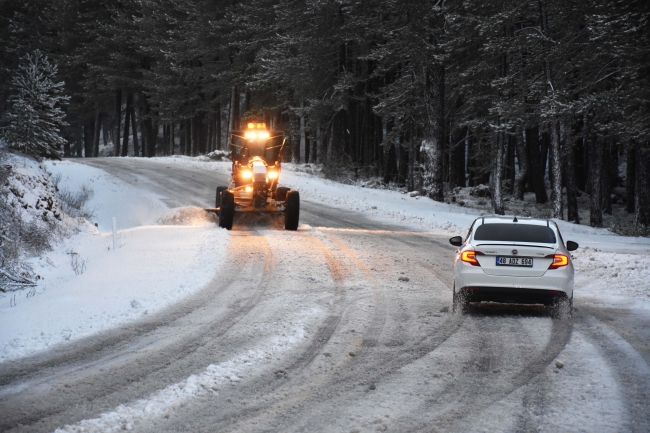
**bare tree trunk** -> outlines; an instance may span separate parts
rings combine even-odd
[[[635,188],[636,192],[635,207],[636,208],[635,223],[637,227],[641,226],[650,227],[650,183],[648,179],[650,175],[650,148],[647,141],[644,146],[639,146],[637,151],[636,166],[636,184]]]
[[[443,160],[444,156],[444,144],[447,137],[446,130],[446,123],[445,119],[446,115],[445,108],[445,97],[446,93],[445,84],[445,69],[444,65],[439,65],[437,78],[438,80],[437,93],[438,129],[437,134],[438,138],[437,143],[438,147],[437,152],[438,157],[434,164],[435,168],[434,180],[435,190],[433,198],[437,201],[444,201],[444,190],[443,186],[444,178]]]
[[[197,118],[197,114],[195,113],[191,120],[192,126],[192,143],[191,156],[197,156],[199,151],[199,123]]]
[[[525,138],[525,134],[524,130],[518,128],[515,135],[515,142],[517,162],[518,169],[516,173],[513,191],[514,198],[517,200],[524,200],[524,193],[529,171],[528,156],[526,151]]]
[[[114,148],[114,156],[120,156],[120,143],[119,143],[121,136],[121,107],[122,93],[120,88],[116,92],[116,117],[115,119],[116,131],[113,144]]]
[[[163,155],[166,156],[168,152],[169,146],[169,134],[168,125],[167,123],[163,123],[162,128],[163,126]]]
[[[102,113],[99,111],[97,111],[95,119],[95,123],[94,134],[95,134],[93,142],[93,146],[92,157],[98,157],[99,153],[100,133],[102,121]]]
[[[108,131],[111,129],[110,126],[106,124],[108,123],[105,121],[101,123],[102,127],[102,137],[105,150],[106,149],[108,149]]]
[[[552,201],[553,205],[552,218],[564,219],[563,208],[562,185],[562,179],[560,147],[559,135],[557,122],[554,121],[549,124],[550,144],[550,153],[551,159],[550,170],[550,174],[552,193]]]
[[[214,114],[209,112],[208,111],[207,122],[207,137],[206,152],[209,153],[213,150],[213,146],[214,124]]]
[[[133,98],[131,93],[127,93],[126,106],[125,112],[124,127],[124,137],[121,152],[121,156],[128,156],[129,133],[129,129],[130,117],[132,110],[132,100]]]
[[[603,222],[602,201],[602,187],[601,189],[602,180],[603,141],[601,137],[597,137],[591,141],[591,150],[590,154],[591,166],[590,168],[592,185],[590,199],[590,225],[593,227],[601,227]]]
[[[149,123],[151,131],[150,137],[151,135],[151,146],[148,148],[147,157],[156,157],[158,150],[158,144],[159,126],[158,119],[160,118],[156,115],[155,120],[151,118],[149,119]]]
[[[636,166],[637,162],[636,159],[638,144],[635,142],[629,144],[626,154],[626,209],[627,213],[635,213],[636,205],[635,207],[636,199],[635,188],[637,180],[636,179]]]
[[[192,123],[191,118],[187,118],[189,119],[185,119],[185,153],[183,153],[187,156],[191,156],[192,142]]]
[[[340,110],[334,114],[331,124],[331,131],[330,133],[327,151],[327,159],[326,164],[331,166],[339,161],[339,149],[343,147],[344,141],[344,117],[345,113],[341,110]]]
[[[229,112],[228,136],[235,130],[239,128],[239,108],[240,100],[238,91],[237,86],[233,86],[231,92]]]
[[[422,145],[423,158],[425,162],[426,171],[424,179],[424,188],[428,197],[437,201],[444,201],[443,175],[444,142],[446,138],[445,127],[445,108],[444,104],[445,90],[445,71],[444,66],[439,65],[436,70],[437,87],[434,90],[434,74],[433,67],[427,68],[426,75],[426,96],[425,100],[428,123]]]
[[[221,103],[217,102],[215,106],[215,117],[216,115],[215,124],[216,145],[216,149],[222,150],[222,139],[221,134],[222,136],[221,119]]]
[[[536,197],[536,202],[539,204],[543,204],[547,202],[548,198],[545,186],[542,165],[543,163],[541,159],[538,126],[526,130],[526,142],[528,151],[530,170],[530,174],[529,179],[532,184]]]
[[[308,162],[306,159],[307,150],[306,149],[306,133],[305,124],[304,105],[304,101],[301,100],[300,109],[301,107],[300,114],[299,122],[300,134],[300,140],[298,158],[298,162]]]
[[[175,153],[175,123],[173,119],[170,123],[170,155],[174,155]]]
[[[572,145],[566,151],[566,155],[565,159],[566,163],[566,185],[567,221],[577,224],[580,224],[580,216],[578,213],[578,189],[576,185],[576,178],[575,149]]]
[[[133,141],[134,155],[136,158],[139,154],[140,149],[139,148],[138,130],[137,126],[138,124],[136,120],[135,112],[135,108],[134,105],[131,109],[131,113],[130,114],[131,118],[131,122],[133,133]]]
[[[139,155],[133,155],[135,156],[146,157],[146,152],[147,144],[149,141],[147,123],[145,120],[146,114],[148,110],[148,106],[145,98],[143,103],[139,104],[138,111],[139,119],[140,139],[140,151]],[[143,109],[143,104],[145,106]]]
[[[414,125],[411,125],[411,132],[408,143],[408,187],[407,187],[410,192],[416,190],[416,175],[415,171],[416,153],[416,144],[415,142],[416,138],[414,132]]]
[[[83,136],[83,156],[87,158],[92,157],[93,150],[94,130],[94,119],[89,119],[84,123]]]
[[[504,138],[505,132],[497,132],[495,135],[495,148],[492,153],[494,160],[492,165],[493,169],[490,186],[491,192],[491,198],[492,204],[495,214],[504,215],[505,211],[503,203],[503,197],[502,184],[504,153],[505,142]]]

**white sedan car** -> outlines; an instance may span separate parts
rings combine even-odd
[[[541,304],[553,306],[555,313],[561,315],[571,312],[573,299],[574,269],[570,252],[578,248],[578,244],[571,241],[564,242],[555,221],[544,219],[491,216],[477,218],[473,223],[465,239],[458,235],[450,239],[451,244],[458,247],[454,268],[453,310],[461,312],[466,311],[470,302],[494,301],[504,303]]]

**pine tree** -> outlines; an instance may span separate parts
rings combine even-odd
[[[64,119],[65,115],[61,107],[67,104],[69,97],[62,94],[64,82],[56,82],[57,66],[48,59],[39,49],[27,54],[22,58],[17,71],[12,80],[12,89],[14,93],[10,99],[12,106],[5,114],[3,119],[6,125],[3,129],[3,137],[9,146],[32,156],[56,159],[61,159],[60,147],[67,142],[60,134],[61,128],[67,125]]]

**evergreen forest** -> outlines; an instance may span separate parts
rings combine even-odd
[[[46,157],[202,155],[229,148],[228,133],[250,120],[261,121],[287,135],[284,160],[300,164],[320,164],[325,175],[335,178],[343,172],[362,178],[375,178],[442,202],[454,188],[488,185],[493,213],[505,214],[504,197],[522,201],[525,193],[534,193],[536,203],[549,203],[552,217],[601,228],[604,214],[611,213],[615,188],[624,189],[624,204],[639,233],[647,233],[650,222],[650,7],[648,0],[282,0],[57,0],[0,0],[0,114],[4,137],[21,150]],[[588,196],[589,221],[580,221],[578,198]]]

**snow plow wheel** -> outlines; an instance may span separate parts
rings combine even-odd
[[[277,201],[285,201],[286,199],[287,192],[289,191],[289,188],[285,187],[277,187],[275,195]]]
[[[227,190],[228,187],[226,186],[218,186],[216,190],[216,202],[215,207],[220,207],[220,200],[222,191]]]
[[[299,191],[289,191],[286,195],[285,227],[285,230],[297,230],[299,221],[300,202]]]
[[[219,217],[219,226],[228,230],[232,229],[234,214],[235,205],[234,204],[234,197],[233,193],[227,190],[223,190],[221,193],[221,199]]]

